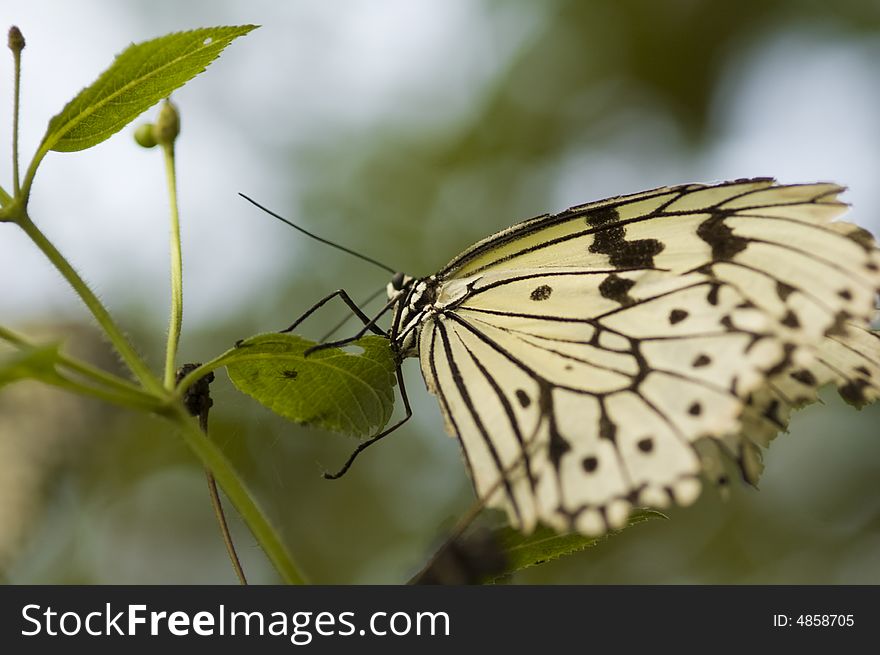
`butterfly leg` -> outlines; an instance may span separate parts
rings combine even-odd
[[[406,415],[389,428],[372,437],[358,446],[352,453],[343,466],[335,473],[324,472],[323,477],[326,479],[337,479],[343,476],[349,469],[359,454],[367,448],[398,429],[411,418],[412,412],[406,390],[404,378],[399,364],[398,363],[396,374]]]
[[[318,344],[307,349],[304,353],[306,357],[317,351],[332,348],[336,348],[348,345],[362,338],[368,331],[372,331],[373,333],[388,337],[389,335],[376,326],[377,321],[400,300],[395,298],[388,301],[383,307],[372,319],[368,319],[359,309],[356,315],[364,321],[364,326],[353,336],[345,339]],[[319,307],[320,303],[308,311],[305,316],[307,316],[313,311]],[[294,327],[300,323],[302,318],[294,324]],[[352,302],[350,298],[346,302]],[[324,302],[330,298],[328,297]]]
[[[303,322],[311,315],[332,299],[338,296],[367,327],[363,331],[360,336],[368,329],[376,334],[387,336],[386,333],[375,325],[376,319],[371,320],[351,298],[344,289],[340,289],[328,295],[319,301],[298,318],[288,327],[279,332],[284,333],[291,332]]]

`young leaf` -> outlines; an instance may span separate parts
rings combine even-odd
[[[304,352],[315,343],[291,334],[272,333],[256,336],[243,341],[222,360],[234,385],[271,410],[295,422],[358,436],[369,436],[389,422],[393,407],[395,376],[395,363],[388,339],[376,336],[367,336],[354,343],[364,351],[356,355],[337,348],[316,351],[305,357]]]
[[[495,537],[507,555],[507,569],[504,574],[487,581],[491,582],[517,571],[586,549],[597,544],[604,539],[620,533],[624,529],[651,519],[667,517],[660,512],[648,509],[637,509],[632,512],[625,527],[620,530],[613,531],[599,537],[589,537],[576,533],[559,534],[551,529],[542,526],[537,528],[532,534],[526,535],[510,527],[504,527],[496,530]]]
[[[97,145],[117,132],[143,112],[204,70],[232,40],[255,29],[254,25],[205,28],[172,34],[131,46],[119,54],[111,66],[92,84],[84,89],[50,120],[47,132],[40,147],[41,154],[51,150],[69,152],[81,150]]]
[[[49,345],[13,351],[0,359],[0,388],[17,381],[27,379],[35,379],[50,382],[60,379],[54,367],[59,362],[59,345],[54,343]]]

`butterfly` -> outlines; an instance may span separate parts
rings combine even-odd
[[[836,198],[843,188],[831,183],[780,185],[768,177],[710,185],[688,184],[611,198],[526,220],[475,243],[435,274],[421,278],[396,273],[386,289],[393,316],[387,335],[399,358],[418,357],[426,386],[439,402],[447,433],[458,439],[478,497],[487,506],[504,510],[513,526],[528,533],[538,525],[595,536],[624,525],[633,506],[689,505],[700,495],[703,479],[722,486],[729,484],[725,460],[733,462],[744,480],[755,484],[762,470],[762,450],[787,425],[792,410],[817,400],[817,388],[832,382],[846,401],[859,407],[880,397],[880,335],[870,327],[880,289],[880,252],[871,234],[853,224],[835,220],[849,207]],[[398,367],[398,377],[408,418],[411,414]],[[375,322],[360,314],[366,328],[376,331]]]

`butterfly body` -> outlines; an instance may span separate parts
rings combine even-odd
[[[400,357],[418,356],[428,390],[438,398],[448,432],[459,439],[478,496],[489,505],[505,509],[513,524],[528,532],[538,524],[595,535],[623,525],[632,506],[692,502],[700,492],[700,478],[725,483],[723,458],[735,460],[744,479],[754,483],[761,471],[761,448],[786,427],[790,410],[817,399],[817,387],[833,381],[847,400],[859,406],[880,396],[880,338],[868,329],[880,281],[880,255],[870,235],[850,223],[831,221],[847,208],[835,198],[842,189],[834,184],[778,185],[765,177],[710,186],[697,185],[663,188],[584,205],[525,221],[476,243],[435,274],[418,280],[398,273],[387,288],[395,310],[389,335]]]

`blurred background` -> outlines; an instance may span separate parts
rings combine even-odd
[[[835,181],[850,186],[851,220],[880,233],[880,1],[596,1],[404,0],[329,2],[86,0],[80,2],[5,0],[0,11],[1,26],[18,25],[25,35],[21,164],[25,167],[51,117],[130,43],[193,27],[257,22],[262,28],[233,43],[211,68],[173,96],[183,118],[177,149],[184,246],[185,311],[180,361],[209,360],[244,336],[282,328],[323,295],[342,286],[363,299],[387,283],[383,272],[311,241],[254,209],[235,194],[242,190],[308,228],[414,275],[429,274],[473,241],[518,220],[591,200],[668,184],[770,175],[784,182]],[[0,573],[10,583],[230,583],[235,581],[215,525],[201,467],[165,424],[21,383],[0,392]],[[588,551],[517,574],[514,583],[880,583],[880,406],[854,411],[826,392],[826,403],[803,410],[768,452],[761,491],[737,486],[726,502],[709,489],[693,508],[669,510],[670,520],[644,523]],[[319,473],[343,463],[356,441],[286,423],[235,391],[221,371],[213,387],[212,432],[281,529],[290,549],[314,582],[394,584],[414,574],[473,498],[456,442],[445,436],[437,405],[425,390],[415,361],[404,366],[416,416],[406,427],[363,455],[344,479],[324,482]],[[30,214],[90,283],[158,371],[162,363],[168,304],[167,204],[161,154],[135,146],[132,125],[91,151],[47,156],[34,185]],[[73,294],[16,227],[0,224],[0,323],[32,334],[65,336],[77,353],[116,366]],[[11,58],[3,56],[0,92],[0,178],[10,188]],[[275,575],[245,528],[233,517],[235,539],[251,582],[275,582]],[[303,328],[314,339],[346,314],[343,307],[330,305]]]

